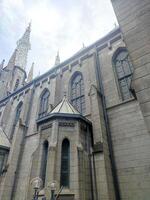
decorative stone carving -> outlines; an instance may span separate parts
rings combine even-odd
[[[41,130],[44,130],[52,127],[52,123],[44,125],[42,125]]]
[[[72,122],[59,122],[59,126],[65,127],[69,126],[67,127],[74,127],[76,125]]]

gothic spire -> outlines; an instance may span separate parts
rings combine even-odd
[[[21,45],[25,44],[28,48],[29,51],[31,49],[30,40],[31,25],[31,22],[30,22],[23,35],[17,42],[17,47],[19,47]]]
[[[60,59],[59,52],[58,50],[55,60],[55,66],[56,66],[60,64]]]
[[[27,82],[28,82],[32,81],[33,77],[34,66],[34,62],[33,62],[29,72],[28,75]]]
[[[9,69],[10,67],[13,68],[14,66],[18,66],[22,68],[23,69],[25,69],[27,62],[28,51],[31,49],[30,40],[31,24],[30,22],[28,26],[25,31],[25,32],[21,38],[17,41],[17,45],[16,49],[8,63]],[[14,57],[15,55],[15,60],[12,64],[12,57],[14,61]]]
[[[15,65],[16,58],[17,50],[18,49],[15,49],[7,65],[7,69],[11,70]]]

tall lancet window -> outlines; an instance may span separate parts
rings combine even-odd
[[[76,72],[73,76],[71,82],[71,102],[72,104],[79,112],[83,114],[84,112],[85,114],[85,100],[84,87],[84,83],[82,74],[80,72]]]
[[[7,160],[8,156],[9,150],[4,148],[0,148],[0,176],[3,174],[4,170],[3,170],[5,165],[6,165]]]
[[[13,124],[12,133],[11,131],[10,139],[14,138],[13,137],[15,128],[20,117],[20,116],[22,109],[23,104],[24,103],[20,102],[17,107],[16,109],[15,118]]]
[[[131,85],[131,81],[133,72],[133,66],[130,60],[129,55],[126,49],[127,48],[119,48],[115,53],[113,57],[113,62],[117,76],[120,89],[120,92],[123,100],[126,100],[132,97],[132,94],[130,89]]]
[[[41,165],[41,178],[43,182],[43,188],[45,186],[46,174],[47,161],[48,155],[48,148],[49,144],[48,141],[45,141],[43,144],[42,156]]]
[[[64,139],[62,143],[61,158],[61,174],[60,181],[60,185],[68,188],[69,186],[69,182],[70,166],[70,144],[68,140],[69,139]]]
[[[48,105],[50,93],[48,89],[45,89],[42,93],[41,97],[40,98],[40,104],[39,113],[39,117],[42,117],[46,115],[48,110]]]

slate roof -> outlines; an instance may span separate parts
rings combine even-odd
[[[64,97],[60,103],[49,113],[52,114],[57,113],[72,114],[80,114],[71,104],[66,97],[65,95]]]

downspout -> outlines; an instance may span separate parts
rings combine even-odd
[[[95,165],[93,155],[94,157],[93,153],[90,148],[92,146],[93,148],[93,139],[94,138],[89,138],[91,139],[88,139],[88,149],[89,153],[88,151],[89,156],[88,154],[89,160],[90,175],[91,179],[91,186],[92,200],[97,200],[97,189],[96,180]],[[88,133],[89,133],[93,133],[92,132],[92,127],[90,128],[91,127],[88,128]],[[94,185],[95,187],[95,197],[94,194]],[[92,137],[92,134],[91,135],[91,137]]]
[[[15,172],[13,185],[12,188],[11,196],[11,200],[13,200],[13,199],[15,195],[16,188],[18,181],[18,177],[20,170],[20,168],[21,164],[24,151],[25,141],[25,137],[27,133],[28,129],[29,122],[31,114],[31,110],[33,102],[33,98],[35,90],[35,84],[33,84],[33,88],[32,89],[30,98],[29,103],[29,105],[26,118],[24,127],[22,128],[24,129],[23,132],[23,137],[20,145],[21,147],[17,162],[16,172]]]
[[[98,84],[98,88],[101,93],[102,107],[104,116],[104,120],[105,124],[107,137],[108,143],[109,153],[111,164],[111,168],[113,179],[114,186],[116,198],[116,200],[120,200],[121,199],[120,194],[118,179],[116,169],[116,165],[114,157],[114,153],[113,149],[111,133],[109,122],[108,116],[106,108],[106,102],[105,98],[103,85],[101,71],[100,60],[99,62],[98,52],[95,46],[95,52],[94,54],[96,63],[95,67],[96,73],[96,77]]]
[[[98,194],[96,180],[96,171],[95,160],[95,156],[93,152],[92,151],[91,160],[92,158],[93,170],[94,182],[95,188],[95,200],[98,200]],[[94,193],[94,189],[93,192]],[[94,199],[94,198],[93,197],[93,199]],[[94,195],[94,194],[93,194],[93,195]]]

